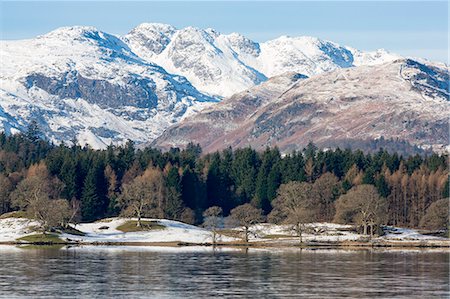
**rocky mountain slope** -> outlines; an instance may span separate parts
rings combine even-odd
[[[144,60],[133,53],[125,43],[115,36],[102,32],[90,27],[69,27],[58,29],[35,39],[19,41],[1,41],[0,96],[0,124],[7,133],[22,131],[33,118],[52,141],[68,141],[76,137],[81,144],[87,143],[96,148],[104,147],[112,142],[120,143],[130,139],[139,142],[150,140],[157,136],[167,127],[192,112],[216,100],[197,91],[186,78],[168,73],[159,66]]]
[[[284,77],[275,78],[249,90],[230,97],[171,128],[155,141],[154,145],[166,148],[185,145],[188,141],[199,142],[207,153],[230,146],[235,147],[251,146],[257,149],[277,145],[283,152],[303,148],[310,140],[323,147],[380,138],[397,138],[418,146],[426,147],[431,144],[435,149],[444,149],[449,143],[448,127],[449,89],[448,67],[431,64],[425,64],[409,59],[400,59],[379,65],[369,66],[362,66],[328,72],[303,80],[292,80],[297,77],[289,73]]]
[[[295,72],[310,76],[340,68],[346,68],[354,66],[375,64],[393,60],[400,57],[383,50],[372,52],[364,52],[348,47],[344,47],[332,42],[322,40],[317,38],[305,36],[292,38],[285,36],[262,43],[255,42],[238,33],[222,34],[212,29],[202,29],[191,27],[179,29],[169,25],[153,23],[145,23],[138,26],[128,33],[123,39],[137,55],[147,60],[158,64],[170,72],[185,76],[189,81],[201,91],[219,97],[230,96],[262,82],[268,78],[287,72]]]
[[[238,146],[251,145],[259,148],[268,145],[279,145],[284,149],[299,148],[311,140],[325,146],[351,140],[397,137],[421,146],[431,144],[438,147],[449,142],[444,128],[448,123],[444,115],[449,105],[443,99],[448,97],[448,66],[402,59],[383,50],[365,52],[312,37],[282,37],[262,43],[255,42],[238,33],[222,34],[213,30],[190,27],[179,29],[166,24],[143,23],[122,37],[109,34],[90,27],[64,27],[33,39],[17,41],[0,41],[0,129],[9,133],[24,131],[31,121],[35,119],[47,138],[56,143],[76,138],[80,144],[89,144],[95,148],[103,148],[112,143],[120,144],[129,139],[146,144],[161,136],[154,144],[163,147],[185,144],[189,141],[198,141],[210,151],[229,145]],[[163,132],[172,125],[176,125],[162,136]],[[177,125],[182,120],[190,116],[189,120]]]

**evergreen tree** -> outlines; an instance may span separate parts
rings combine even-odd
[[[222,153],[223,157],[217,152],[211,155],[206,179],[207,197],[208,205],[218,206],[222,208],[225,213],[227,214],[233,206],[232,196],[233,188],[233,184],[229,174],[229,170],[232,164],[232,155],[227,149]]]
[[[78,174],[77,170],[77,166],[73,156],[69,155],[66,155],[63,161],[59,175],[60,180],[61,179],[65,186],[61,196],[69,200],[77,197],[77,190],[79,186],[77,184],[78,180],[77,175]]]
[[[280,170],[280,162],[275,162],[275,164],[274,164],[269,172],[267,179],[267,197],[270,203],[276,196],[277,194],[277,191],[282,181],[282,178]],[[267,209],[269,210],[263,209],[266,213],[270,212],[271,208]]]
[[[42,134],[40,131],[38,124],[36,120],[33,120],[28,124],[25,135],[27,139],[31,141],[31,142],[35,142],[40,139],[40,138]]]
[[[168,165],[166,168],[166,173],[167,173],[166,177],[167,193],[167,205],[165,213],[169,219],[180,219],[184,207],[182,199],[182,190],[181,179],[178,168]]]
[[[292,181],[306,181],[306,177],[304,168],[305,164],[302,153],[293,152],[292,155],[287,155],[282,159],[280,169],[282,177],[282,183],[286,183]]]
[[[273,190],[277,190],[279,185],[281,182],[281,176],[278,170],[273,171],[269,182],[269,175],[271,172],[273,167],[279,162],[280,158],[280,154],[277,148],[273,149],[267,148],[262,155],[262,162],[258,174],[256,181],[256,188],[255,192],[254,205],[259,208],[263,209],[264,212],[268,213],[271,209],[271,201],[276,195],[276,191],[273,195]]]
[[[450,189],[449,182],[449,178],[447,178],[446,182],[442,191],[442,197],[445,198],[449,198],[450,195],[449,194]]]
[[[373,168],[372,167],[368,167],[365,172],[362,180],[362,184],[366,184],[375,185],[375,179],[374,177],[375,173]]]
[[[257,154],[253,149],[249,148],[245,148],[243,149],[237,149],[234,153],[234,157],[231,168],[231,178],[234,182],[235,186],[235,190],[236,196],[235,205],[239,205],[250,202],[250,201],[255,195],[255,191],[256,187],[255,180],[258,172],[257,170],[260,164],[260,161]]]
[[[188,167],[186,167],[183,172],[181,180],[182,192],[182,199],[185,206],[193,210],[204,210],[206,203],[206,192],[205,187],[202,181],[198,177],[195,172],[194,172]]]
[[[81,215],[83,221],[92,221],[104,217],[106,213],[109,203],[106,195],[107,189],[107,184],[106,180],[104,176],[104,170],[103,166],[100,161],[94,159],[92,166],[89,170],[85,179],[81,197]]]
[[[387,198],[388,197],[390,193],[390,189],[385,179],[384,175],[380,174],[376,180],[375,183],[377,190],[381,197]]]
[[[303,151],[305,156],[306,161],[307,160],[312,159],[314,160],[316,156],[318,148],[317,147],[314,143],[310,141]]]

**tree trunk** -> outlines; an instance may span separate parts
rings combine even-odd
[[[138,212],[138,216],[137,227],[141,227],[141,214],[142,213]]]
[[[364,230],[363,228],[363,234],[366,235],[367,235],[367,225],[365,222],[363,225]]]
[[[297,223],[297,232],[299,239],[301,245],[302,243],[302,231],[301,224],[299,223]]]
[[[216,233],[215,229],[212,231],[213,235],[213,245],[216,245]]]
[[[245,231],[245,241],[247,244],[249,239],[248,236],[248,227],[246,226],[244,227]]]

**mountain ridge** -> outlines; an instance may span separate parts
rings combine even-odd
[[[156,23],[143,23],[132,30],[122,38],[135,53],[166,68],[171,72],[180,74],[186,77],[201,91],[214,96],[225,97],[241,91],[287,71],[300,73],[309,76],[336,69],[368,64],[377,64],[401,57],[381,49],[373,52],[365,52],[314,37],[306,36],[293,37],[283,36],[261,43],[252,40],[239,33],[222,34],[210,28],[206,29],[200,29],[195,27],[177,28],[166,24]],[[148,36],[153,37],[157,36],[157,46],[153,43],[148,43]],[[187,66],[184,61],[191,61]],[[234,65],[230,70],[229,65]],[[163,27],[164,33],[160,31]]]
[[[36,120],[49,139],[56,142],[76,138],[81,142],[100,148],[105,147],[110,143],[123,143],[130,139],[140,142],[156,137],[162,130],[189,113],[217,100],[197,91],[186,78],[168,73],[160,66],[142,59],[133,53],[118,37],[99,31],[93,27],[78,26],[61,28],[31,40],[13,41],[1,41],[2,67],[0,71],[0,87],[1,109],[4,115],[0,120],[10,132],[23,131],[31,119]]]
[[[56,143],[77,138],[81,144],[87,143],[96,148],[103,148],[112,143],[120,144],[130,139],[138,143],[148,143],[156,139],[168,128],[208,107],[213,108],[221,98],[238,98],[252,89],[265,93],[268,98],[258,103],[266,105],[281,88],[274,81],[282,82],[284,74],[296,75],[301,82],[307,78],[313,79],[337,70],[349,70],[382,63],[390,63],[402,57],[383,50],[366,52],[313,37],[282,37],[262,43],[255,42],[239,33],[222,34],[210,28],[204,29],[189,27],[178,29],[170,25],[155,23],[144,23],[122,36],[107,33],[90,26],[62,27],[33,39],[14,41],[0,41],[1,68],[0,73],[0,129],[10,134],[25,130],[30,120],[36,120],[47,138]],[[440,70],[449,68],[445,65],[418,60],[409,60],[415,70],[422,68],[421,72],[403,73],[411,82],[411,88],[416,88],[431,98],[448,97],[448,89]],[[262,107],[253,104],[249,96],[245,109],[254,109],[256,114]]]
[[[322,147],[334,147],[339,144],[360,143],[365,140],[372,140],[380,138],[398,138],[425,149],[431,145],[434,150],[443,151],[448,147],[448,79],[448,70],[433,69],[409,59],[402,59],[380,65],[355,67],[328,72],[305,79],[296,81],[291,85],[284,85],[284,91],[280,92],[264,105],[245,115],[234,117],[228,113],[228,108],[245,103],[246,92],[240,93],[171,127],[151,144],[166,149],[172,147],[183,147],[186,140],[200,144],[207,153],[227,147],[244,147],[249,146],[261,150],[268,146],[277,146],[283,151],[299,150],[312,141]],[[248,93],[255,93],[256,98],[265,98],[254,86]],[[232,127],[224,126],[228,122]]]

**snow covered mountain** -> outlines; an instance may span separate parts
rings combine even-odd
[[[234,36],[222,35],[211,29],[206,30],[190,27],[178,30],[168,25],[158,24],[141,24],[123,38],[133,51],[145,59],[161,65],[170,72],[183,75],[195,86],[201,91],[216,96],[228,96],[236,92],[258,84],[266,80],[266,76],[241,61],[231,45],[235,42]]]
[[[347,146],[360,145],[382,137],[386,139],[397,139],[421,147],[433,146],[433,150],[442,150],[449,146],[448,128],[449,94],[449,67],[441,65],[421,63],[410,59],[401,59],[379,65],[355,67],[328,72],[305,79],[297,75],[288,74],[274,78],[262,84],[228,98],[173,126],[152,144],[164,148],[185,146],[188,141],[199,143],[206,153],[231,146],[236,147],[250,146],[261,150],[268,146],[277,146],[283,151],[300,150],[311,140],[321,147]]]
[[[18,41],[1,41],[0,96],[0,123],[6,132],[22,131],[31,120],[35,119],[46,134],[53,141],[70,140],[76,137],[82,145],[87,143],[96,148],[104,147],[112,142],[120,143],[130,139],[141,142],[153,139],[171,124],[177,122],[190,112],[197,110],[216,100],[199,92],[183,77],[167,73],[163,68],[142,59],[133,53],[125,43],[117,37],[97,30],[91,27],[69,27],[58,29],[35,39]]]
[[[349,92],[362,101],[375,98],[399,115],[409,105],[415,107],[413,119],[439,108],[435,115],[439,118],[445,109],[440,100],[447,95],[442,70],[449,67],[424,62],[414,66],[383,50],[365,52],[312,37],[282,37],[262,43],[255,42],[237,33],[221,34],[212,29],[205,30],[191,27],[180,29],[165,24],[143,23],[122,37],[106,33],[91,27],[64,27],[33,39],[16,41],[0,41],[0,130],[12,133],[24,130],[31,120],[36,120],[47,137],[54,142],[67,141],[77,138],[80,144],[87,143],[96,148],[102,148],[111,143],[124,143],[128,138],[138,143],[152,142],[168,128],[191,116],[209,126],[209,133],[201,136],[180,133],[177,128],[186,128],[188,121],[170,130],[175,136],[165,135],[158,140],[157,145],[182,145],[190,138],[203,142],[220,142],[215,145],[202,144],[213,150],[222,144],[262,146],[266,144],[285,144],[276,128],[260,134],[258,142],[254,142],[255,134],[245,131],[257,123],[256,131],[264,122],[247,123],[263,111],[265,117],[280,109],[275,99],[285,96],[291,86],[303,86],[298,90],[302,98],[316,97],[320,104],[311,105],[311,116],[328,109],[323,98],[348,97]],[[415,144],[434,144],[442,143],[441,133],[431,131],[416,135]],[[364,135],[368,138],[398,136],[402,134],[373,129],[373,133]],[[332,76],[347,76],[347,71],[357,77],[351,83],[339,80]],[[405,85],[397,86],[400,73],[402,82],[409,82],[409,91],[396,94]],[[239,131],[242,137],[222,136],[231,129]],[[314,117],[308,124],[312,126],[323,119]],[[316,137],[327,132],[318,130],[308,138]],[[388,104],[386,98],[395,97],[395,105]],[[373,84],[381,82],[379,96]],[[360,109],[345,102],[339,106]],[[355,114],[347,114],[347,124]],[[383,74],[389,65],[393,65],[390,72]],[[194,116],[206,106],[205,113]],[[436,121],[428,116],[428,125]],[[308,141],[292,140],[301,145]],[[223,103],[215,103],[227,96]],[[210,112],[218,118],[209,118]],[[293,137],[296,132],[288,131]]]
[[[342,47],[335,43],[305,36],[293,38],[285,36],[259,44],[237,33],[221,34],[212,29],[203,30],[198,28],[190,27],[179,29],[169,25],[154,23],[144,23],[135,28],[123,38],[133,52],[145,59],[160,65],[170,72],[185,76],[198,90],[216,96],[225,97],[244,90],[264,81],[269,77],[276,76],[286,72],[295,72],[310,76],[337,69],[361,65],[368,65],[381,63],[399,58],[399,56],[380,50],[373,52],[364,52],[348,47]]]

